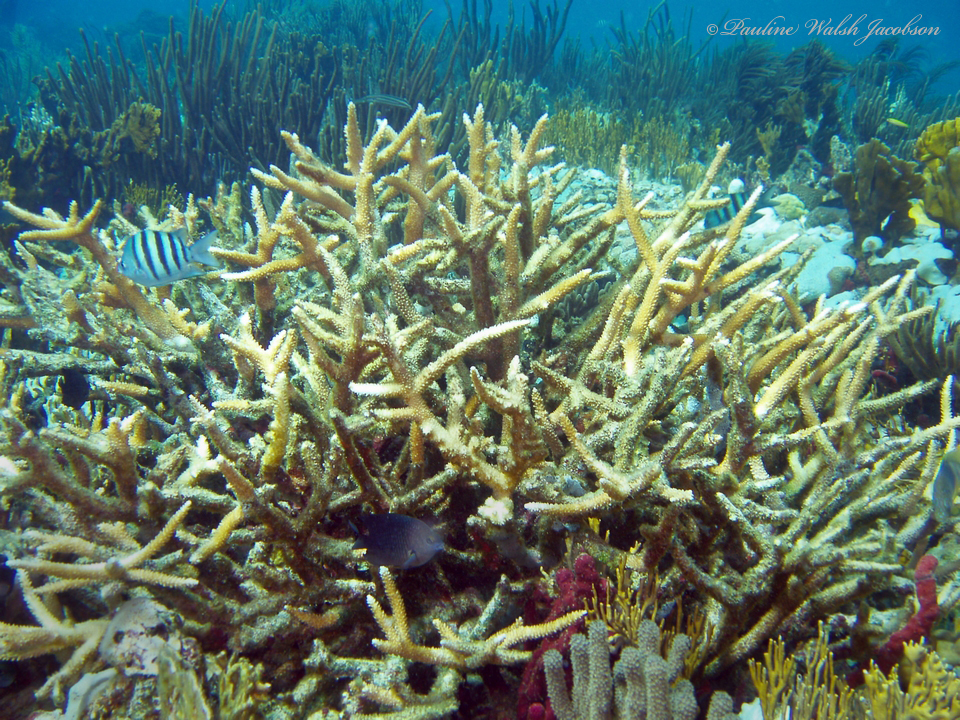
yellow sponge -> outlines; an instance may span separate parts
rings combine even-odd
[[[928,216],[946,226],[960,230],[960,117],[953,120],[934,124],[926,128],[917,141],[915,149],[915,157],[925,165],[923,176],[926,182],[924,192],[924,208]]]

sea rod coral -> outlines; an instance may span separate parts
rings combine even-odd
[[[5,209],[28,227],[17,240],[23,266],[3,259],[7,299],[35,323],[2,353],[0,493],[8,510],[2,538],[27,608],[0,624],[0,658],[23,659],[67,649],[74,653],[40,688],[39,699],[61,705],[70,686],[111,661],[94,651],[108,620],[128,597],[148,597],[179,616],[209,666],[220,651],[246,657],[273,685],[258,711],[273,717],[320,717],[329,711],[385,717],[440,717],[488,682],[480,703],[509,708],[510,695],[491,688],[514,685],[536,642],[581,622],[582,609],[546,619],[552,572],[587,547],[599,558],[660,572],[662,594],[696,604],[711,627],[698,674],[716,675],[762,649],[771,636],[800,637],[847,604],[884,589],[912,587],[897,551],[916,542],[932,519],[929,492],[940,447],[953,444],[952,383],[925,382],[880,395],[869,379],[886,336],[931,309],[908,310],[912,272],[865,291],[857,303],[801,307],[790,286],[799,266],[775,271],[771,264],[791,238],[744,260],[733,251],[761,189],[725,228],[704,229],[698,220],[721,202],[707,197],[730,147],[722,144],[700,183],[678,207],[660,208],[653,192],[638,200],[625,150],[620,155],[616,203],[587,205],[576,190],[577,170],[551,164],[544,116],[525,140],[515,128],[500,142],[480,108],[463,118],[470,154],[463,169],[434,148],[435,116],[419,106],[400,130],[382,121],[365,142],[350,106],[343,168],[328,167],[294,133],[283,133],[292,166],[258,171],[246,205],[238,185],[172,213],[156,230],[200,236],[204,219],[219,231],[217,255],[229,271],[166,288],[143,290],[117,270],[118,240],[137,231],[119,214],[105,224],[105,204],[35,215],[6,202]],[[447,537],[446,549],[419,569],[375,572],[353,551],[351,523],[370,510],[433,518]],[[919,430],[893,421],[903,407],[940,390],[940,419]],[[76,410],[59,402],[56,378],[74,367],[92,384],[90,403]],[[960,586],[955,573],[940,582],[939,608],[955,606]],[[627,238],[637,254],[614,268],[606,254],[616,240]],[[216,697],[198,678],[195,691]]]

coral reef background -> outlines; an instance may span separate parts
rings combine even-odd
[[[298,2],[193,4],[172,18],[153,5],[129,20],[57,17],[76,36],[59,41],[13,2],[2,24],[0,156],[0,708],[10,718],[782,718],[960,718],[960,584],[957,431],[960,427],[960,92],[955,92],[959,60],[934,38],[883,36],[848,53],[838,39],[710,38],[696,13],[660,4],[597,24],[572,0],[503,8],[488,2]],[[945,11],[926,24],[960,24]],[[745,3],[730,16],[762,15]]]

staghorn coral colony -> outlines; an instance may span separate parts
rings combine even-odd
[[[103,128],[59,125],[25,131],[4,154],[8,253],[0,255],[0,500],[1,693],[11,718],[712,718],[958,718],[960,566],[949,462],[960,423],[954,326],[944,333],[935,280],[918,243],[955,238],[957,122],[919,114],[925,90],[898,97],[901,119],[916,125],[914,164],[873,118],[895,89],[881,82],[843,120],[837,99],[844,76],[863,89],[898,53],[887,45],[853,71],[815,42],[783,59],[759,45],[715,56],[705,75],[739,67],[755,104],[702,131],[679,105],[696,79],[693,47],[654,15],[642,36],[619,27],[613,76],[626,83],[655,67],[671,81],[646,102],[650,119],[624,122],[599,109],[569,109],[600,89],[579,88],[554,125],[532,80],[597,59],[556,51],[570,3],[541,15],[534,31],[512,23],[497,67],[485,53],[491,27],[468,6],[440,32],[454,50],[446,68],[432,54],[417,75],[420,25],[396,17],[360,62],[346,37],[308,63],[301,51],[313,41],[274,23],[267,42],[284,48],[279,71],[247,60],[266,32],[260,9],[232,29],[194,7],[187,57],[164,45],[146,65],[150,96],[135,102],[118,90]],[[249,178],[211,186],[186,143],[216,137],[187,129],[207,117],[194,106],[170,119],[171,106],[213,103],[178,73],[176,89],[164,86],[163,63],[195,63],[211,79],[218,32],[254,94],[271,72],[311,72],[312,82],[273,107],[286,130],[221,147],[229,162],[252,165]],[[180,237],[200,238],[213,228],[219,268],[200,278],[146,289],[117,264],[131,235],[166,265],[184,260]],[[92,126],[96,83],[83,84],[108,67],[89,45],[87,61],[48,75],[45,93],[59,85],[61,111]],[[47,148],[84,134],[97,139],[70,203],[40,202],[55,175]],[[718,187],[740,174],[778,189],[774,211],[758,183],[736,204]],[[408,38],[407,63],[349,98],[343,88],[397,60],[399,38]],[[323,95],[324,127],[298,127],[308,93]],[[112,80],[134,71],[118,42]],[[465,78],[447,97],[438,90],[453,77]],[[326,82],[321,57],[339,65]],[[363,105],[386,101],[383,116]],[[801,134],[812,150],[792,150]]]

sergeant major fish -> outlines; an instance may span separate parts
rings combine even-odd
[[[742,181],[736,180],[730,183],[728,191],[729,201],[727,205],[708,211],[704,217],[704,228],[709,229],[731,222],[749,200],[750,194],[745,191]],[[761,214],[755,211],[758,209],[771,206],[772,188],[766,190],[760,197],[755,205],[754,210],[748,218],[746,224],[750,224],[761,218]]]
[[[360,519],[361,526],[354,549],[364,549],[363,557],[372,564],[406,569],[423,565],[430,561],[445,545],[440,533],[432,527],[419,519],[401,514],[384,513],[363,515]]]
[[[200,266],[211,266],[215,269],[221,267],[217,259],[208,252],[210,247],[217,237],[217,231],[211,231],[190,246],[185,244],[186,234],[184,228],[172,233],[151,229],[145,229],[127,238],[118,268],[121,273],[135,282],[148,287],[169,285],[177,281],[202,275],[209,271]]]

